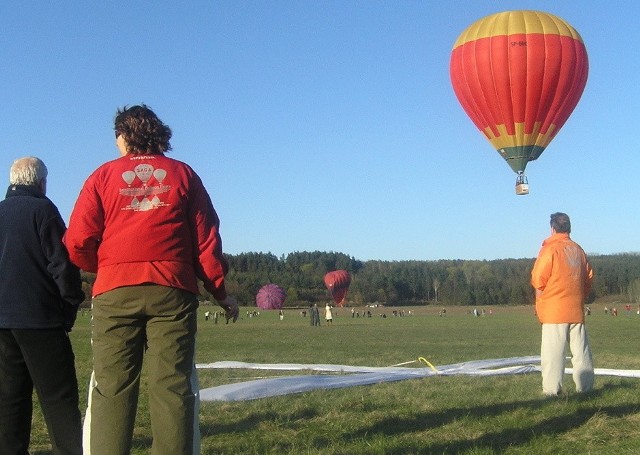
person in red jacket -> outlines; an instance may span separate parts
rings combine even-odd
[[[541,360],[543,393],[548,396],[556,396],[562,392],[562,385],[565,366],[565,350],[567,341],[572,355],[573,377],[577,392],[587,392],[593,388],[594,374],[592,355],[584,322],[584,301],[590,291],[593,278],[593,271],[582,248],[570,238],[571,226],[570,218],[567,214],[558,212],[550,216],[551,236],[545,239],[531,273],[531,283],[536,292],[536,313],[542,325]]]
[[[199,452],[198,389],[194,363],[199,279],[235,323],[238,313],[237,303],[225,290],[225,276],[228,266],[223,254],[218,217],[207,192],[198,175],[187,164],[164,156],[170,149],[171,129],[146,105],[138,105],[118,110],[114,121],[116,143],[121,156],[98,167],[85,182],[74,207],[64,239],[71,261],[83,270],[97,273],[93,287],[92,310],[92,345],[94,365],[85,420],[85,453],[114,455],[130,453],[135,419],[143,357],[148,366],[149,404],[153,442],[152,452],[159,454],[190,454]]]

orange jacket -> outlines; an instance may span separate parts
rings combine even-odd
[[[584,301],[590,290],[593,277],[593,272],[581,247],[570,239],[569,233],[555,233],[544,241],[531,273],[531,284],[537,290],[536,297],[536,310],[538,318],[541,323],[584,323]]]

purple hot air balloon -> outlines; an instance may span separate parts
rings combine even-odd
[[[267,310],[270,309],[281,309],[286,298],[286,294],[282,288],[274,284],[265,284],[258,292],[256,296],[256,303],[259,308]]]

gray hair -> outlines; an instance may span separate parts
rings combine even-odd
[[[36,157],[29,156],[17,159],[13,163],[10,170],[10,185],[21,185],[36,186],[40,184],[40,182],[46,179],[48,174],[48,171],[43,161]]]

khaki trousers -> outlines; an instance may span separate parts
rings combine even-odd
[[[585,326],[581,323],[567,324],[542,324],[541,361],[543,393],[550,396],[557,395],[562,391],[563,379],[565,368],[565,350],[568,342],[572,356],[573,378],[577,392],[588,392],[593,388],[594,378],[594,371],[591,351]]]
[[[157,455],[190,455],[199,449],[197,377],[194,366],[195,341],[197,325],[197,298],[192,294],[183,290],[155,285],[141,285],[115,289],[94,298],[92,305],[92,345],[94,364],[89,393],[89,403],[85,420],[85,454],[98,455],[127,455],[131,452],[143,358],[147,367],[152,440],[151,453]]]

